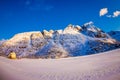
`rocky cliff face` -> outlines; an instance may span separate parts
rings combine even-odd
[[[57,30],[53,31],[53,30],[48,31],[44,30],[41,32],[28,32],[16,34],[15,36],[8,40],[4,41],[0,43],[0,55],[8,56],[10,53],[11,52],[15,52],[17,56],[17,58],[27,57],[32,58],[58,58],[74,56],[79,56],[84,55],[93,54],[110,50],[115,49],[120,47],[119,39],[118,41],[112,37],[111,36],[100,29],[94,26],[92,22],[90,22],[81,26],[77,25],[69,25],[63,30]]]

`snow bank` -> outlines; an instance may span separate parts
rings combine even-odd
[[[116,49],[118,50],[115,50],[98,54],[86,56],[76,57],[56,59],[29,59],[11,60],[0,56],[0,76],[1,80],[120,80],[120,53],[119,55],[120,49]]]

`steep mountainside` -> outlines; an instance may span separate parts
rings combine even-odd
[[[0,55],[8,56],[11,53],[9,52],[14,52],[16,53],[18,58],[26,57],[33,58],[57,58],[73,56],[78,56],[92,54],[106,51],[118,48],[120,47],[120,43],[106,33],[100,29],[94,26],[92,21],[88,23],[85,23],[85,24],[81,26],[77,25],[71,25],[71,24],[67,26],[64,30],[57,30],[53,31],[53,30],[48,31],[44,30],[41,32],[38,31],[34,32],[28,32],[16,34],[15,36],[8,40],[1,42],[0,49]]]

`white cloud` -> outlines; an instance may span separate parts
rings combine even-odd
[[[111,15],[106,15],[106,17],[111,18],[113,16]]]
[[[100,16],[103,16],[108,13],[108,8],[102,8],[99,13]]]
[[[120,11],[117,11],[113,12],[113,17],[117,17],[120,16]]]
[[[115,12],[113,12],[113,14],[107,14],[108,13],[108,8],[102,8],[99,13],[99,16],[103,16],[106,15],[106,17],[108,17],[108,18],[114,18],[120,16],[120,11],[117,10]],[[107,15],[106,15],[107,14]]]
[[[120,11],[116,11],[112,13],[114,14],[112,15],[106,15],[106,17],[110,18],[114,18],[120,16]]]

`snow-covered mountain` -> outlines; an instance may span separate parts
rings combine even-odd
[[[79,56],[84,55],[93,54],[110,50],[115,49],[120,47],[120,42],[115,39],[108,34],[106,33],[102,30],[98,28],[93,25],[93,22],[88,22],[81,26],[77,25],[71,25],[71,24],[67,26],[64,30],[52,30],[48,31],[44,30],[41,32],[37,31],[33,32],[26,32],[17,34],[10,39],[5,41],[1,41],[0,46],[0,55],[4,55],[5,56],[9,55],[10,52],[14,52],[16,53],[18,58],[26,57],[33,58],[35,57],[40,58],[57,58],[73,56]]]

